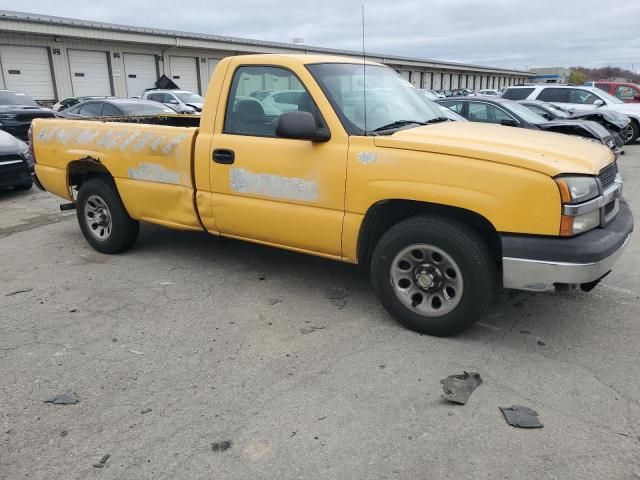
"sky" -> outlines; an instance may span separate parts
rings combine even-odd
[[[31,0],[12,1],[0,0],[0,9],[14,10],[131,25],[285,42],[301,37],[309,45],[354,50],[362,49],[361,4],[365,6],[365,39],[366,51],[519,69],[536,67],[573,66],[599,67],[609,65],[640,70],[640,1],[586,0],[364,0],[283,0],[274,2],[253,0],[194,0],[139,2],[128,0],[114,0],[95,2],[80,0],[47,1]]]

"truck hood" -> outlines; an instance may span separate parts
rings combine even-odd
[[[376,146],[384,148],[402,149],[448,155],[460,156],[521,167],[551,176],[555,176],[562,173],[572,173],[598,175],[599,171],[614,160],[614,155],[608,148],[586,140],[566,135],[519,128],[469,122],[445,122],[436,124],[402,130],[388,136],[380,136],[373,138]]]

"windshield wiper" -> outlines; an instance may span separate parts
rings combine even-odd
[[[443,116],[441,117],[436,117],[425,122],[422,124],[429,124],[438,123],[446,121],[450,120],[449,119],[448,117]]]
[[[427,125],[427,123],[421,121],[413,120],[398,120],[370,131],[368,132],[378,132],[402,127],[403,126],[414,124],[421,125]]]

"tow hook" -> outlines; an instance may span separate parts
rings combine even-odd
[[[72,203],[68,203],[62,204],[61,203],[59,207],[62,212],[76,209],[76,203],[74,202]]]

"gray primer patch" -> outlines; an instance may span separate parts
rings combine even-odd
[[[182,134],[176,137],[165,145],[162,150],[163,155],[168,155],[171,151],[173,149],[179,144],[186,138],[186,134]]]
[[[317,202],[317,182],[299,178],[279,176],[275,175],[254,173],[244,169],[238,168],[232,168],[230,172],[230,186],[231,190],[237,192],[290,200],[313,202]]]
[[[377,160],[377,154],[373,152],[366,152],[362,151],[364,152],[358,152],[357,155],[357,161],[365,165],[373,163]]]
[[[78,136],[76,140],[77,144],[88,144],[93,143],[98,136],[100,132],[94,130],[84,129]]]
[[[143,163],[137,168],[128,168],[128,177],[133,179],[172,184],[179,184],[179,175],[176,173],[166,169],[161,166],[156,164]]]

